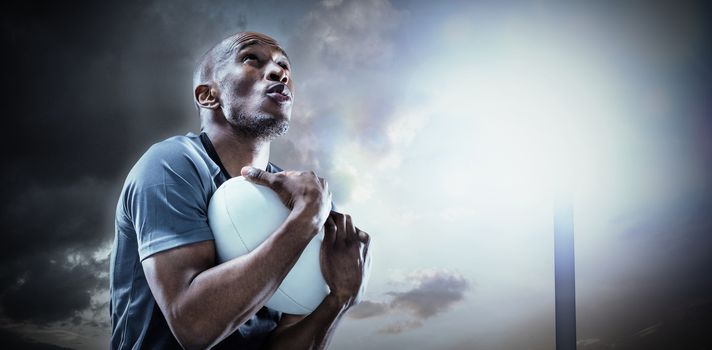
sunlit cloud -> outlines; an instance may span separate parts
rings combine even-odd
[[[370,154],[371,161],[377,161],[390,147],[385,127],[392,117],[392,111],[399,102],[390,98],[396,82],[389,78],[393,71],[392,65],[395,45],[393,35],[400,25],[404,12],[396,9],[387,0],[371,0],[367,1],[325,1],[313,4],[284,42],[293,64],[296,88],[294,109],[289,132],[285,138],[275,142],[273,155],[277,163],[287,168],[312,169],[330,180],[337,205],[355,196],[360,200],[367,200],[373,190],[364,186],[365,180],[361,178],[365,170],[361,168],[350,167],[339,162],[351,162],[351,154]]]

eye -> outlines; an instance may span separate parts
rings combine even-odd
[[[258,60],[258,57],[256,55],[252,54],[245,54],[242,59],[242,62],[247,62],[249,60]]]
[[[289,68],[287,64],[283,62],[278,63],[280,66],[286,70],[289,70]]]

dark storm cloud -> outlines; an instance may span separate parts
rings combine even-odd
[[[2,140],[7,146],[6,162],[13,165],[5,174],[5,180],[18,185],[32,182],[44,185],[63,184],[81,177],[93,177],[114,180],[121,177],[147,146],[169,135],[184,133],[186,128],[197,125],[197,116],[191,101],[191,79],[194,60],[220,37],[245,28],[247,20],[236,5],[230,6],[231,2],[208,4],[193,4],[185,2],[123,2],[114,4],[90,2],[55,5],[26,4],[3,12],[3,38],[7,54],[2,59],[8,69],[3,91],[7,130],[14,131]]]
[[[19,258],[44,255],[53,251],[77,250],[81,251],[98,246],[110,236],[107,213],[112,210],[112,204],[106,199],[115,195],[114,191],[109,190],[110,183],[87,179],[71,182],[66,186],[44,187],[35,186],[27,187],[13,199],[12,203],[6,203],[6,207],[0,215],[6,228],[4,232],[4,243],[0,248],[0,262],[6,264]]]
[[[112,236],[108,216],[111,211],[111,204],[107,199],[115,194],[107,189],[107,183],[84,179],[65,187],[27,187],[24,193],[18,194],[11,206],[7,207],[2,214],[5,244],[0,247],[0,280],[2,284],[0,291],[0,310],[3,318],[40,324],[46,324],[70,318],[90,306],[90,298],[96,291],[107,288],[108,261],[106,257],[95,260],[92,253]]]
[[[395,334],[422,326],[425,320],[434,316],[445,312],[450,309],[456,304],[464,300],[465,294],[471,287],[470,282],[457,272],[446,270],[422,270],[409,275],[408,282],[412,284],[412,288],[406,291],[396,291],[385,293],[392,298],[387,302],[363,301],[351,310],[348,314],[350,318],[359,319],[369,318],[404,312],[413,315],[414,319],[398,322],[385,327],[378,332],[385,334]]]
[[[59,251],[49,255],[42,255],[47,261],[29,258],[21,259],[10,265],[22,273],[12,283],[8,283],[0,295],[3,316],[15,321],[29,321],[39,324],[47,324],[54,322],[67,320],[76,323],[83,320],[74,318],[78,313],[91,307],[91,297],[94,292],[100,289],[106,289],[107,280],[105,275],[108,268],[108,257],[98,260],[85,256],[80,253],[68,251],[64,252]]]
[[[122,182],[128,170],[149,145],[166,137],[196,129],[198,121],[191,99],[190,84],[194,62],[209,46],[227,34],[245,29],[248,22],[243,10],[252,4],[227,1],[209,4],[189,2],[86,2],[66,4],[44,4],[28,2],[1,5],[4,78],[2,92],[5,121],[3,143],[3,202],[0,209],[4,242],[0,247],[0,317],[5,325],[20,321],[40,325],[61,322],[84,323],[106,327],[108,310],[105,305],[94,305],[91,298],[107,290],[108,260],[103,256],[95,258],[97,251],[106,256],[106,247],[113,238],[113,212]]]
[[[40,350],[69,350],[69,348],[33,341],[29,339],[23,337],[13,332],[7,331],[0,329],[0,344],[6,349]]]

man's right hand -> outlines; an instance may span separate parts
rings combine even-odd
[[[284,171],[276,173],[272,173],[256,168],[250,166],[246,166],[241,169],[241,175],[253,183],[263,185],[272,189],[287,207],[294,212],[298,211],[300,215],[308,219],[314,224],[317,231],[322,228],[331,210],[332,194],[328,188],[328,184],[326,180],[317,176],[313,171],[306,172],[298,171]]]

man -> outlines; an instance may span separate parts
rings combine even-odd
[[[129,172],[118,202],[116,216],[116,234],[111,263],[111,305],[112,328],[111,349],[229,348],[234,349],[322,349],[327,347],[331,335],[343,314],[360,300],[369,236],[355,227],[349,215],[331,211],[331,195],[327,181],[312,172],[283,171],[269,161],[270,141],[286,132],[291,114],[294,87],[288,57],[275,40],[263,34],[244,32],[223,40],[204,55],[194,75],[194,95],[201,119],[201,133],[173,137],[153,145]],[[251,253],[217,265],[213,237],[207,221],[207,206],[212,195],[223,182],[236,174],[273,189],[291,211],[285,222],[263,243]],[[306,316],[283,314],[264,306],[298,259],[303,249],[323,227],[325,236],[321,249],[322,272],[331,291],[315,311]]]

